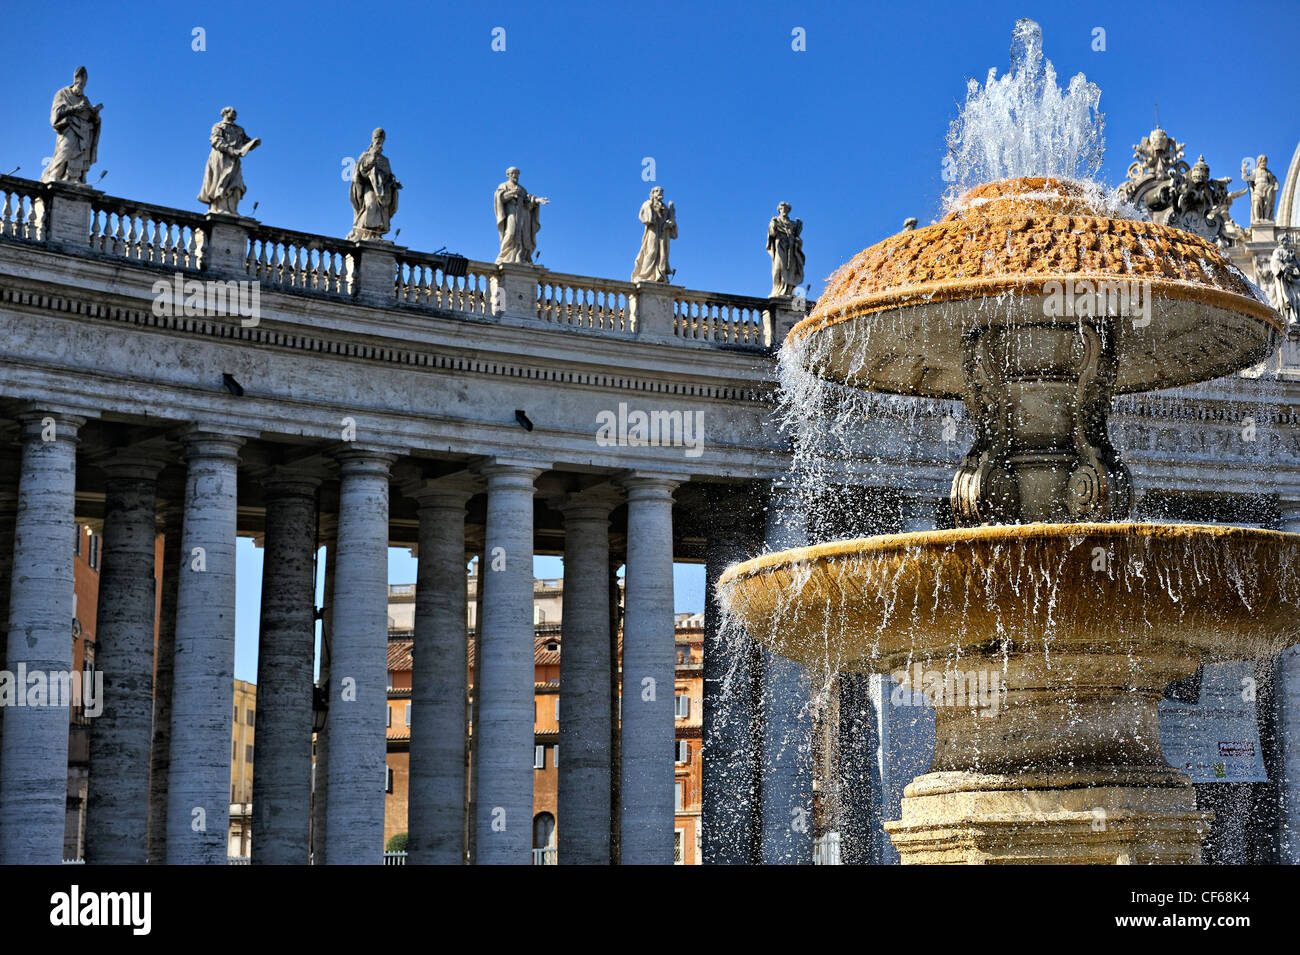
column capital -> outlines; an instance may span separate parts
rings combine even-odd
[[[531,490],[536,491],[534,482],[548,467],[542,463],[534,460],[506,458],[489,458],[478,466],[478,471],[486,479],[488,491],[511,487],[521,488],[525,485]]]
[[[184,456],[187,461],[195,457],[237,458],[240,449],[253,434],[239,432],[213,425],[193,424],[185,428],[175,436],[184,449]]]
[[[468,470],[464,470],[434,478],[422,478],[405,482],[400,487],[401,493],[417,502],[418,510],[431,509],[464,509],[470,499],[485,488],[486,483],[481,476]]]
[[[258,472],[254,475],[265,490],[267,498],[296,497],[313,497],[323,480],[323,475],[314,468],[297,467],[282,465],[275,465]]]
[[[622,501],[624,496],[619,488],[607,481],[591,487],[557,496],[548,503],[562,514],[566,523],[586,521],[599,522],[607,522],[612,512]]]
[[[171,457],[164,451],[156,449],[142,449],[120,448],[95,456],[91,462],[111,479],[130,479],[156,481],[160,473],[171,461]]]
[[[68,441],[74,444],[78,442],[80,428],[85,424],[88,417],[63,410],[40,408],[30,408],[20,412],[14,416],[19,425],[21,438],[25,440],[38,439],[45,441]]]
[[[619,477],[619,484],[626,490],[629,501],[638,500],[663,499],[672,500],[673,492],[681,485],[690,481],[689,475],[642,471],[638,470],[626,472]]]
[[[346,446],[332,451],[331,455],[338,463],[340,475],[370,474],[387,478],[390,477],[391,466],[398,456],[390,451],[367,447]]]

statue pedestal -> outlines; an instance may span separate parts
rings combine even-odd
[[[1271,219],[1252,222],[1249,232],[1249,246],[1264,246],[1270,249],[1277,244],[1276,225]]]
[[[521,263],[497,263],[497,274],[491,277],[490,299],[492,315],[523,320],[536,320],[538,316],[539,282],[544,270],[539,267]]]
[[[198,255],[200,269],[204,271],[244,274],[247,268],[247,245],[249,233],[259,225],[258,219],[221,213],[208,213],[204,218],[204,225],[200,235]]]
[[[637,282],[631,299],[630,308],[637,338],[643,340],[674,341],[673,288],[667,283]]]
[[[766,344],[770,347],[780,347],[793,327],[807,316],[807,300],[790,296],[770,298],[765,333]]]
[[[405,247],[401,247],[388,240],[362,240],[353,242],[354,250],[348,261],[348,291],[361,303],[386,307],[391,306],[395,303],[398,253],[406,251]]]
[[[45,194],[36,200],[37,212],[37,221],[41,223],[42,237],[46,242],[84,249],[89,243],[92,203],[95,199],[104,197],[103,193],[86,184],[66,182],[53,182],[44,184]]]

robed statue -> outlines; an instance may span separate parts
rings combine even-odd
[[[57,135],[54,155],[41,177],[41,182],[66,182],[85,183],[88,170],[96,161],[101,125],[100,112],[104,104],[92,105],[84,93],[88,75],[84,65],[75,71],[73,83],[55,93],[49,121]]]
[[[1289,335],[1294,338],[1300,328],[1300,263],[1289,234],[1283,234],[1269,259],[1269,270],[1271,274],[1271,283],[1268,290],[1269,304],[1286,319]]]
[[[1268,160],[1266,155],[1259,155],[1253,169],[1249,169],[1248,162],[1243,159],[1242,168],[1242,179],[1249,184],[1251,193],[1251,222],[1273,222],[1275,200],[1278,187],[1278,181],[1267,165]]]
[[[242,175],[242,158],[262,143],[260,138],[251,138],[235,122],[237,115],[235,108],[227,107],[221,110],[221,121],[213,126],[210,135],[211,150],[206,163],[202,186],[197,198],[201,202],[208,204],[210,213],[238,215],[238,205],[247,190]]]
[[[643,238],[631,278],[631,282],[645,282],[668,283],[674,272],[669,265],[670,241],[678,236],[674,204],[663,200],[663,188],[656,186],[651,191],[649,199],[640,207],[639,220],[644,226]]]
[[[778,215],[770,219],[766,249],[772,257],[772,298],[790,297],[804,281],[805,258],[801,236],[802,220],[790,218],[791,205],[782,201],[778,206]]]
[[[373,131],[371,145],[355,163],[349,195],[354,214],[354,226],[346,238],[351,241],[381,240],[391,227],[391,220],[398,207],[398,193],[402,185],[393,175],[389,161],[382,151],[386,136],[382,127]]]
[[[499,234],[500,246],[496,263],[516,263],[531,264],[536,250],[536,238],[540,225],[540,206],[549,203],[549,199],[531,195],[519,184],[520,170],[512,166],[507,171],[507,180],[497,187],[494,194],[494,211]]]

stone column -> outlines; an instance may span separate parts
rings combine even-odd
[[[723,629],[714,585],[729,565],[756,555],[759,545],[749,494],[719,489],[708,495],[706,552],[705,635],[703,671],[703,785],[702,790],[703,860],[706,865],[726,864],[741,865],[756,864],[761,858],[759,834],[761,757],[757,707],[762,665],[758,644],[745,635]]]
[[[0,672],[6,669],[6,662],[10,587],[7,582],[12,582],[13,562],[14,532],[17,510],[20,450],[17,445],[10,446],[8,440],[0,436],[0,451],[4,452],[0,459]],[[3,720],[6,707],[0,707],[0,753],[3,748]],[[0,774],[4,765],[0,764]]]
[[[482,469],[488,489],[482,607],[478,621],[482,640],[475,673],[478,716],[475,725],[478,791],[475,798],[476,863],[530,865],[532,836],[535,655],[533,605],[534,482],[542,469],[523,462],[492,461]]]
[[[238,453],[244,438],[195,428],[183,436],[187,471],[177,602],[167,809],[166,856],[168,864],[226,864],[229,823],[230,755],[233,699],[235,578]]]
[[[394,456],[360,448],[349,448],[337,453],[341,474],[338,525],[338,553],[332,617],[328,735],[328,793],[325,842],[329,865],[382,864],[383,853],[386,757],[387,660],[387,550],[389,538],[389,471]]]
[[[330,648],[333,631],[334,588],[337,562],[337,516],[321,518],[321,536],[326,550],[321,613],[321,642],[318,686],[327,708],[330,694]],[[329,726],[327,710],[323,726],[315,735],[315,759],[312,813],[311,858],[313,865],[327,865],[325,838],[328,797],[328,738]]]
[[[164,508],[160,525],[164,538],[162,561],[162,591],[159,606],[158,636],[154,667],[153,714],[150,769],[149,814],[146,857],[151,864],[164,864],[166,859],[167,789],[169,773],[172,702],[178,585],[181,563],[183,496],[183,487],[172,501]]]
[[[306,865],[310,849],[312,715],[315,647],[315,596],[316,494],[319,481],[312,475],[277,468],[262,478],[266,506],[255,727],[256,759],[253,783],[254,814],[251,864]]]
[[[897,685],[887,674],[853,675],[842,676],[841,770],[844,778],[846,819],[842,856],[847,864],[899,864],[900,856],[882,824],[900,818],[904,788],[916,777],[928,771],[933,757],[935,736],[934,711],[921,694]],[[901,499],[897,531],[901,533],[935,530],[939,502],[924,495],[908,494]]]
[[[760,648],[762,670],[758,726],[761,739],[761,860],[767,864],[812,864],[813,855],[813,735],[810,679],[805,667]],[[807,538],[803,517],[792,489],[776,485],[772,491],[767,512],[765,533],[768,549],[778,551],[806,545]]]
[[[403,489],[419,504],[419,556],[414,627],[408,798],[408,864],[463,865],[465,857],[468,643],[467,623],[468,607],[465,525],[467,503],[478,489],[478,480],[463,472]]]
[[[70,622],[73,615],[73,537],[75,530],[75,486],[77,434],[85,418],[55,412],[38,411],[20,414],[22,453],[14,533],[6,663],[10,671],[56,678],[71,674],[72,663]],[[66,816],[69,707],[66,698],[53,705],[47,697],[44,705],[8,706],[0,762],[0,864],[60,864],[62,856]],[[25,704],[41,703],[25,692]]]
[[[628,503],[627,558],[626,565],[621,732],[620,845],[622,864],[673,864],[674,796],[674,765],[673,761],[675,672],[672,507],[674,490],[686,477],[634,473],[622,480]]]
[[[565,537],[559,742],[563,758],[559,768],[557,808],[559,818],[557,857],[559,865],[609,865],[610,860],[611,758],[611,663],[609,585],[609,518],[619,498],[612,488],[600,486],[568,496],[559,506],[564,518]]]
[[[144,864],[147,860],[150,756],[153,710],[154,631],[156,592],[157,477],[166,462],[160,457],[119,452],[101,464],[106,477],[105,513],[95,643],[96,672],[103,675],[103,710],[91,724],[89,744],[89,772],[85,856],[89,864]]]
[[[1274,669],[1273,705],[1278,754],[1278,777],[1275,781],[1279,797],[1277,820],[1277,862],[1283,864],[1300,864],[1300,646],[1291,646],[1278,656]],[[1300,500],[1281,501],[1281,529],[1291,533],[1300,533]]]

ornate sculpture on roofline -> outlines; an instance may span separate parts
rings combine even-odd
[[[1259,155],[1253,170],[1249,165],[1248,160],[1242,160],[1242,179],[1249,184],[1251,195],[1251,222],[1272,222],[1274,217],[1274,209],[1278,185],[1278,180],[1267,166],[1268,159],[1266,155]]]
[[[1126,181],[1120,185],[1119,192],[1125,200],[1150,212],[1155,222],[1186,230],[1225,247],[1245,237],[1244,232],[1231,218],[1230,207],[1234,199],[1245,194],[1245,190],[1229,192],[1230,178],[1212,179],[1203,156],[1191,167],[1184,158],[1185,144],[1175,140],[1158,126],[1133,147],[1135,160],[1128,168]]]
[[[75,71],[73,84],[59,90],[54,97],[49,121],[56,133],[56,145],[54,155],[41,176],[41,182],[62,182],[85,183],[87,172],[97,159],[97,151],[101,128],[100,112],[104,104],[92,105],[84,93],[88,77],[85,67],[81,66]]]
[[[205,168],[203,183],[197,198],[201,202],[208,204],[210,213],[237,215],[239,203],[247,190],[242,177],[242,158],[262,143],[260,138],[251,138],[235,122],[237,115],[235,108],[227,107],[221,110],[222,120],[212,127],[210,135],[211,150]]]
[[[778,214],[770,220],[766,247],[772,258],[772,272],[773,282],[770,298],[791,297],[804,280],[805,260],[801,235],[803,222],[799,219],[790,218],[791,205],[782,201],[778,206]]]
[[[382,153],[386,135],[382,127],[373,131],[371,145],[358,160],[354,168],[349,195],[354,214],[354,225],[346,239],[353,241],[381,241],[391,227],[391,220],[398,207],[398,193],[402,185],[393,175],[388,158]]]
[[[549,204],[549,198],[530,195],[519,183],[520,169],[512,166],[507,171],[507,179],[498,186],[494,194],[494,207],[500,240],[500,249],[496,262],[500,264],[516,263],[531,264],[536,250],[536,237],[540,227],[540,205]]]
[[[644,226],[643,237],[631,278],[631,282],[645,282],[668,283],[675,271],[669,267],[670,241],[678,236],[674,204],[670,202],[664,203],[662,187],[655,186],[651,191],[649,199],[642,204],[639,214],[639,220]]]

